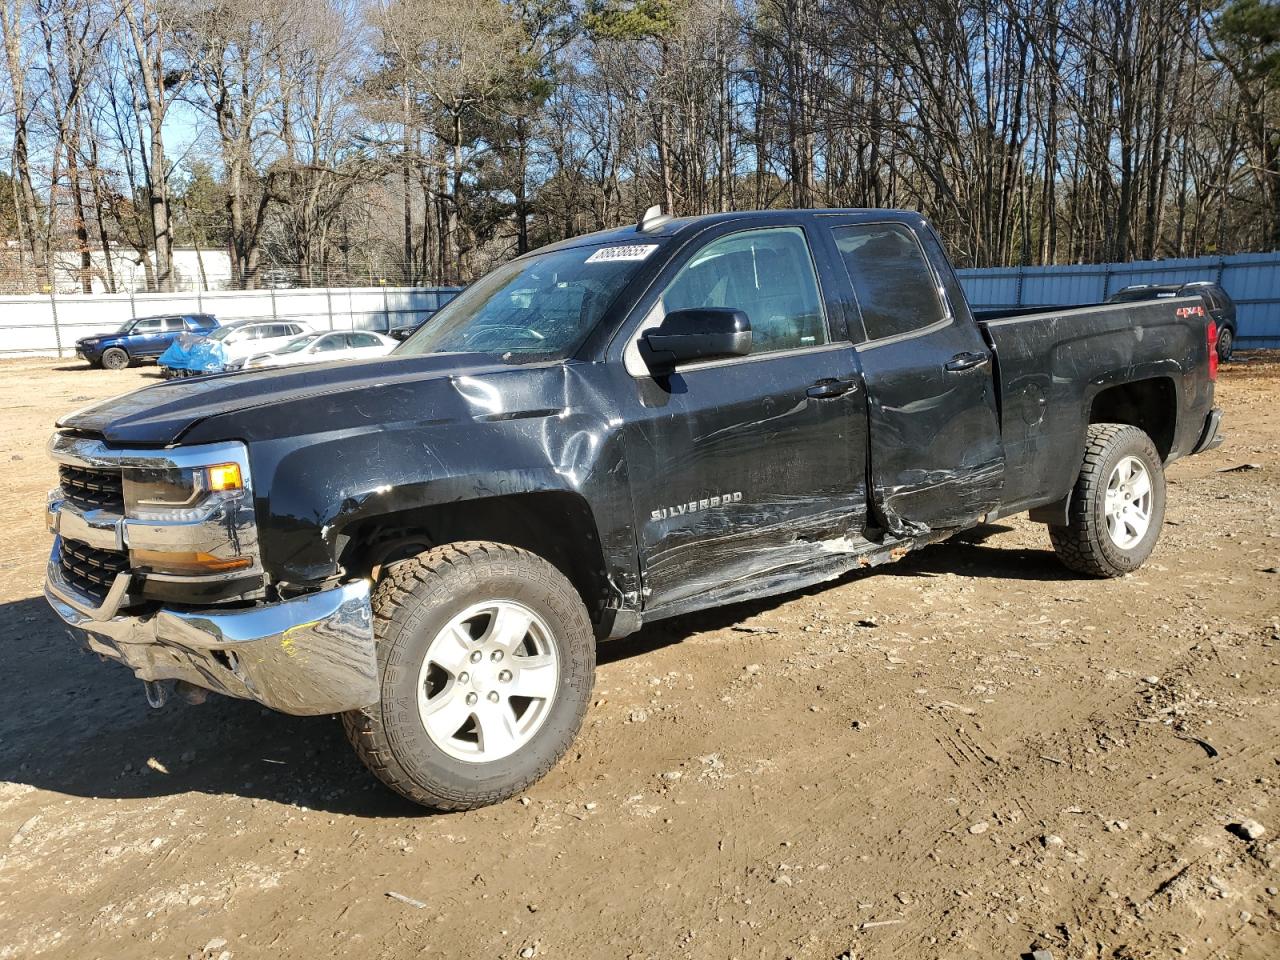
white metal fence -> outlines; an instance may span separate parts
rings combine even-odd
[[[315,330],[362,329],[381,331],[427,318],[457,294],[458,288],[375,287],[371,288],[326,288],[176,293],[0,296],[0,355],[31,354],[71,355],[77,338],[114,330],[131,317],[189,313],[212,313],[223,323],[245,320],[291,320]]]

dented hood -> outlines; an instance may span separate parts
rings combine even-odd
[[[74,412],[58,421],[58,427],[101,436],[112,445],[165,446],[179,442],[203,424],[198,441],[208,440],[210,432],[225,433],[220,439],[247,439],[287,411],[294,432],[327,428],[338,411],[358,417],[369,399],[395,397],[408,416],[424,414],[419,405],[436,382],[514,372],[518,369],[486,356],[454,354],[386,358],[257,370],[192,379],[169,380]],[[297,416],[315,413],[317,422],[298,422]]]

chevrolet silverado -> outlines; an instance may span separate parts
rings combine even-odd
[[[879,210],[758,211],[673,220],[650,211],[639,224],[564,241],[510,261],[476,282],[388,357],[158,384],[66,416],[49,443],[60,477],[47,505],[54,542],[45,591],[56,613],[91,650],[131,668],[156,706],[174,689],[194,699],[212,690],[294,714],[339,714],[358,756],[389,787],[426,806],[459,810],[505,799],[540,779],[570,746],[588,709],[598,642],[689,611],[792,591],[888,561],[983,522],[1022,512],[1042,523],[1067,571],[1108,578],[1138,569],[1155,547],[1165,511],[1165,466],[1222,442],[1213,401],[1217,334],[1200,296],[974,316],[934,230],[916,213]]]

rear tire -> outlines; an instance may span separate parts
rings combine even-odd
[[[114,370],[121,370],[127,368],[130,363],[130,358],[128,353],[124,349],[118,348],[109,348],[103,354],[101,360],[101,364],[105,369]]]
[[[1161,532],[1165,510],[1165,482],[1162,461],[1149,436],[1138,427],[1122,424],[1094,424],[1089,427],[1083,464],[1071,496],[1067,526],[1049,526],[1051,542],[1059,559],[1069,569],[1089,576],[1111,578],[1139,569],[1152,552]]]
[[[1234,346],[1234,335],[1232,331],[1229,327],[1223,326],[1219,332],[1216,346],[1219,362],[1231,362]]]
[[[585,606],[574,587],[555,566],[528,551],[490,542],[460,542],[439,547],[392,565],[374,590],[373,605],[381,694],[378,704],[342,715],[347,736],[362,762],[386,785],[415,803],[441,810],[471,809],[508,799],[543,777],[564,754],[578,733],[589,702],[596,659],[595,638]]]

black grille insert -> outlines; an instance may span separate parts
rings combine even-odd
[[[124,505],[122,472],[118,469],[93,469],[61,464],[59,468],[59,482],[65,497],[76,505],[88,509],[110,509],[122,513]]]
[[[104,600],[119,573],[129,568],[128,553],[98,549],[77,541],[63,539],[61,544],[60,563],[64,576],[76,589],[100,602]]]

